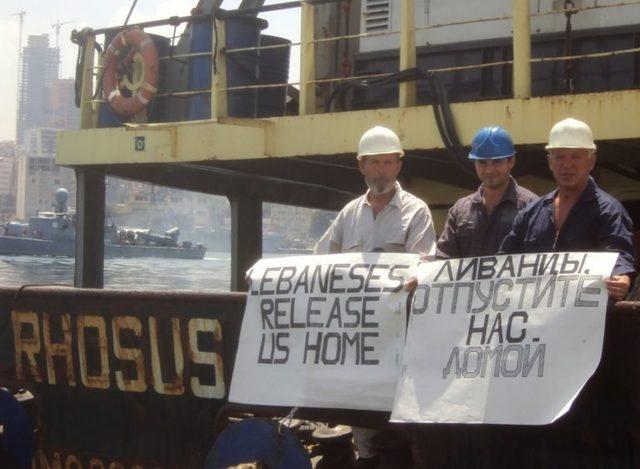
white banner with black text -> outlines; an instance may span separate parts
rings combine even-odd
[[[616,253],[538,253],[438,261],[420,264],[417,270],[418,286],[413,299],[403,363],[391,419],[398,422],[482,423],[537,425],[551,423],[566,412],[581,389],[597,367],[601,356],[608,294],[603,281],[609,277],[617,257]]]
[[[259,260],[249,272],[250,286],[234,368],[229,400],[236,403],[284,406],[296,406],[391,411],[402,359],[407,317],[407,293],[402,288],[419,261],[419,256],[411,254],[373,253],[350,253],[318,256],[303,256]]]

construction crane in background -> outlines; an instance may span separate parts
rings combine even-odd
[[[22,46],[22,36],[23,30],[24,16],[26,15],[26,11],[22,10],[17,13],[12,14],[12,16],[18,16],[19,18],[19,30],[18,53],[18,77],[20,73],[20,66],[21,58],[22,50],[21,52]]]
[[[16,112],[17,120],[21,119],[20,118],[20,105],[19,107],[21,89],[20,88],[21,68],[22,46],[22,40],[24,17],[26,14],[26,10],[22,10],[17,13],[12,14],[12,16],[19,16],[19,30],[18,53],[17,73],[16,90]]]
[[[26,10],[22,10],[18,12],[11,15],[12,16],[18,16],[19,18],[19,25],[20,23],[19,32],[19,47],[21,47],[22,35],[23,25],[24,21],[24,17],[26,14]]]
[[[60,30],[63,25],[69,24],[73,23],[70,21],[62,22],[58,21],[52,25],[52,27],[55,31],[56,43],[55,41],[56,47],[58,50],[59,48],[59,38]]]

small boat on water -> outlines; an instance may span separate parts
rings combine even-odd
[[[69,212],[67,207],[68,193],[65,189],[59,189],[56,193],[56,210],[52,212],[41,212],[36,216],[30,218],[28,223],[10,222],[4,225],[4,235],[0,235],[0,255],[22,255],[72,257],[75,255],[75,215]],[[173,228],[162,234],[157,234],[148,229],[125,228],[110,224],[105,227],[105,257],[152,257],[186,259],[203,259],[207,249],[202,245],[186,241],[178,242],[179,228]]]

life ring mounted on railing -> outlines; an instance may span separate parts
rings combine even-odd
[[[120,32],[111,42],[107,48],[104,58],[103,90],[104,98],[108,101],[115,112],[124,116],[133,116],[143,111],[158,92],[159,64],[158,51],[150,36],[137,27]],[[137,63],[141,63],[140,73],[130,73],[132,66]],[[131,45],[131,49],[125,57],[121,57],[122,52]],[[129,96],[122,93],[123,89],[128,91]],[[135,78],[129,77],[135,74]]]

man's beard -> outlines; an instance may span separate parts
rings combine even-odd
[[[368,187],[370,191],[373,196],[380,196],[389,194],[395,190],[395,180],[386,183],[382,189],[378,188],[375,183],[368,180],[365,180]]]

